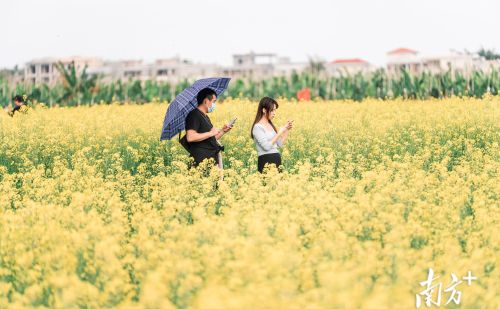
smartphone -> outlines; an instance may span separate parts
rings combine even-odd
[[[236,118],[232,119],[228,124],[228,126],[232,127],[236,121],[238,119]]]

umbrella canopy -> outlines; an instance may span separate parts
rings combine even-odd
[[[230,79],[231,78],[207,78],[198,80],[193,84],[184,90],[170,103],[165,116],[160,141],[170,139],[185,129],[185,120],[188,114],[198,106],[197,99],[197,95],[203,88],[209,88],[215,91],[218,97],[227,89]]]

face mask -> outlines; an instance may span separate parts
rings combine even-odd
[[[209,108],[208,109],[208,113],[210,113],[214,111],[216,107],[216,102],[213,102],[211,107]]]

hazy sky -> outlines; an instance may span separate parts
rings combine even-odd
[[[469,1],[447,0],[347,0],[343,1],[333,0],[282,1],[264,0],[241,1],[233,0],[192,0],[164,1],[140,0],[0,0],[0,67],[12,67],[17,64],[21,66],[30,59],[51,56],[95,56],[110,60],[127,59],[142,59],[147,61],[179,55],[197,62],[231,64],[233,53],[258,52],[274,52],[281,56],[288,56],[294,61],[306,61],[310,55],[328,59],[360,57],[378,65],[385,64],[387,50],[399,47],[409,47],[427,54],[447,53],[450,49],[476,51],[482,46],[500,51],[500,0],[479,0]]]

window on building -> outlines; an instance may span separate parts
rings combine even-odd
[[[49,65],[47,64],[42,64],[41,67],[41,72],[46,74],[49,73]]]
[[[157,75],[161,76],[165,76],[168,75],[168,69],[161,69],[157,71]]]
[[[49,78],[48,77],[44,77],[43,79],[43,83],[47,84],[48,82],[49,84]]]
[[[30,70],[31,74],[35,74],[36,72],[36,66],[34,65],[30,65]]]
[[[124,74],[126,77],[133,77],[138,76],[140,75],[140,71],[125,71]]]

